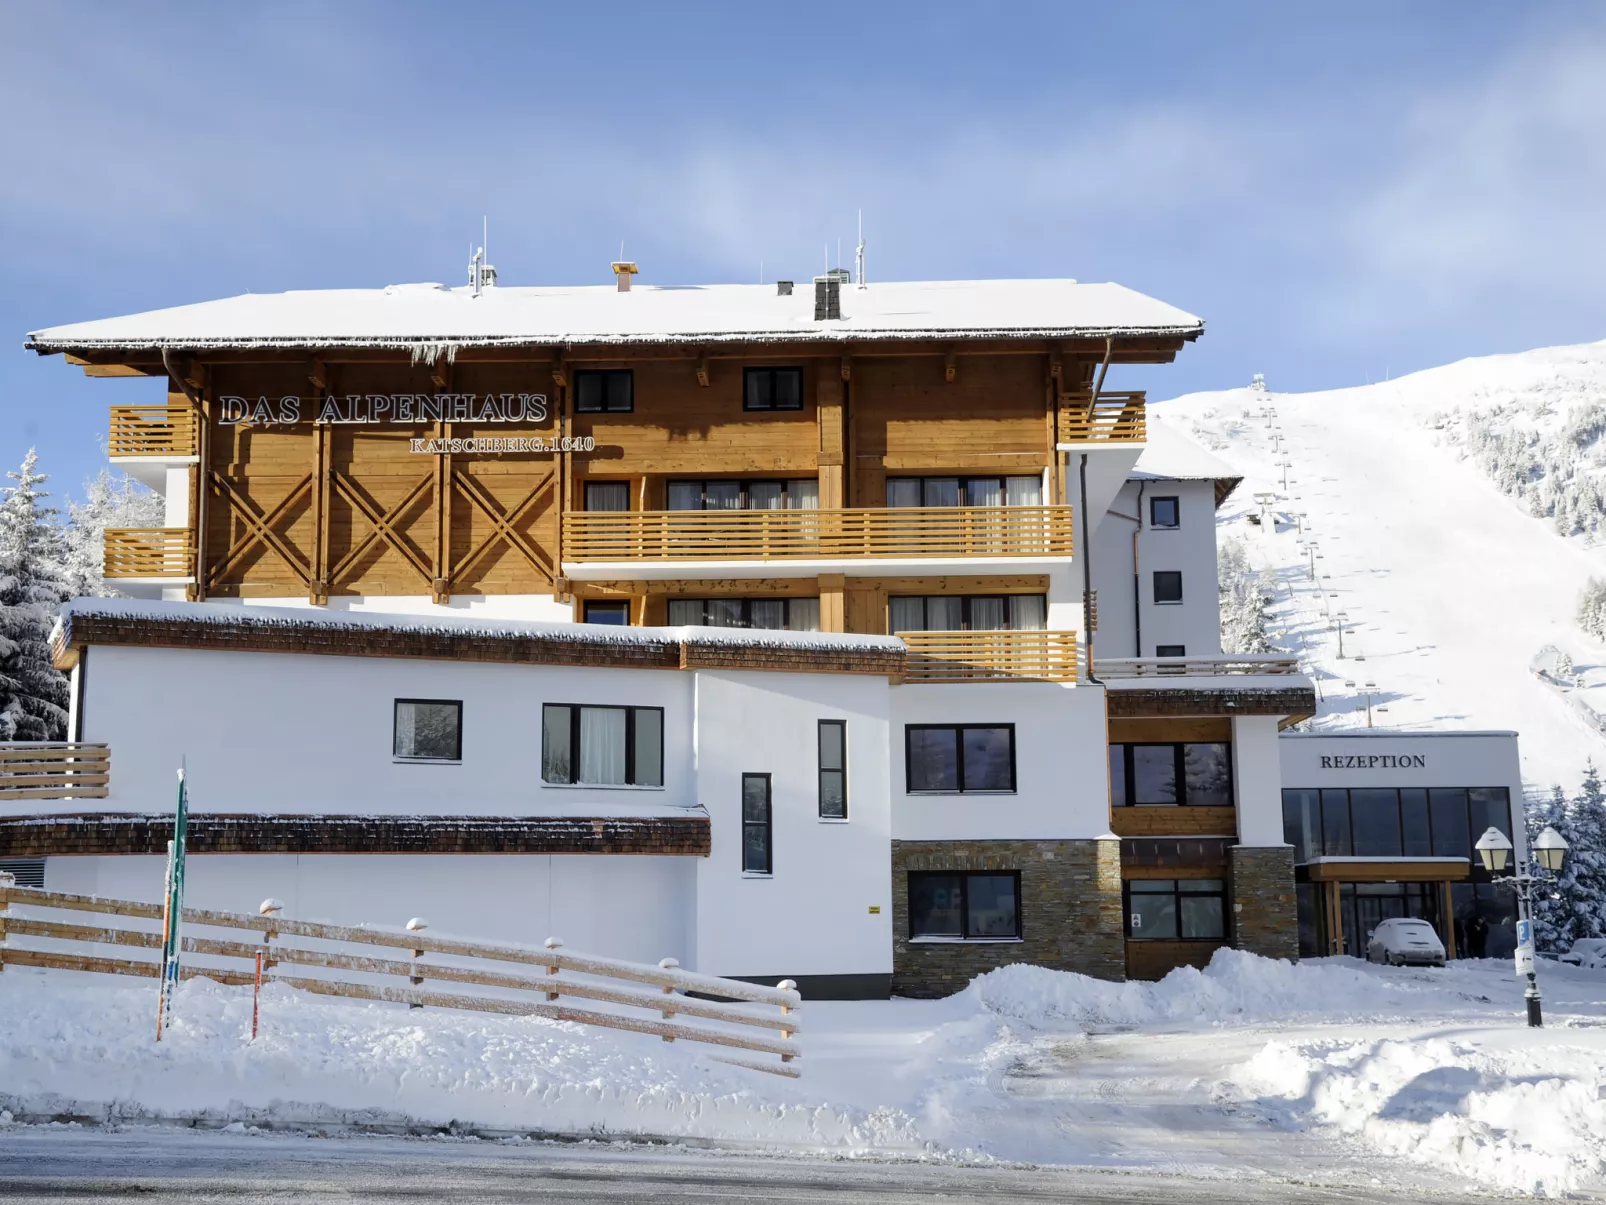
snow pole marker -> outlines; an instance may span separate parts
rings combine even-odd
[[[253,1002],[252,1042],[259,1035],[260,996],[264,967],[271,968],[274,964],[271,954],[273,940],[278,935],[276,931],[270,929],[263,932],[263,948],[255,953],[255,977]],[[264,899],[259,907],[259,914],[270,918],[283,910],[283,904],[275,899]]]
[[[166,1015],[167,987],[165,971],[171,937],[171,901],[173,874],[174,843],[170,840],[166,846],[166,861],[164,875],[162,930],[162,943],[159,964],[159,993],[156,1032],[156,1041],[161,1042]]]

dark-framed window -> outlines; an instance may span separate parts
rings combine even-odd
[[[607,370],[582,370],[574,371],[576,410],[582,413],[620,413],[633,411],[633,371],[629,369],[611,369]]]
[[[673,511],[719,510],[813,510],[819,507],[819,483],[817,477],[780,479],[682,479],[668,481],[666,488],[667,509]]]
[[[988,940],[1019,940],[1022,931],[1020,909],[1020,874],[1014,871],[990,871],[986,872],[910,872],[908,877],[910,938],[984,941]]]
[[[1111,795],[1114,806],[1181,805],[1204,806],[1230,806],[1234,803],[1231,746],[1229,742],[1168,742],[1164,743],[1113,743],[1109,746]]]
[[[393,753],[396,758],[411,761],[457,762],[461,760],[461,732],[462,702],[457,700],[395,699],[393,715]]]
[[[629,615],[630,604],[626,601],[607,600],[585,600],[583,606],[584,623],[622,626],[629,626]]]
[[[908,793],[1012,793],[1016,791],[1015,728],[1013,724],[983,725],[906,724],[906,789]]]
[[[584,489],[584,509],[588,512],[628,512],[630,508],[630,483],[623,481],[586,481]]]
[[[823,819],[847,820],[846,735],[847,721],[838,719],[823,719],[818,722],[817,740],[818,750],[818,790],[819,816]]]
[[[1182,572],[1174,570],[1153,572],[1153,600],[1155,604],[1179,604],[1183,602]]]
[[[662,787],[664,710],[660,707],[609,706],[549,703],[543,707],[542,774],[545,783],[560,785],[639,786]]]
[[[767,773],[743,773],[742,778],[742,868],[744,873],[773,874],[771,774]]]
[[[749,411],[801,410],[803,405],[803,370],[799,367],[747,367],[744,372],[743,409]]]
[[[1043,486],[1041,474],[1010,476],[960,476],[888,478],[885,483],[888,508],[921,507],[1023,505],[1043,505]]]
[[[1285,788],[1282,794],[1285,840],[1294,847],[1296,864],[1324,856],[1400,857],[1466,857],[1471,862],[1474,879],[1485,875],[1472,844],[1491,826],[1512,837],[1511,807],[1508,788]]]
[[[1174,645],[1156,645],[1155,656],[1159,658],[1176,657],[1186,657],[1185,645],[1176,644]]]
[[[704,599],[670,599],[668,605],[668,622],[670,626],[703,626],[816,632],[820,630],[819,598],[708,598]]]
[[[1150,527],[1156,529],[1176,529],[1180,527],[1180,511],[1179,498],[1175,496],[1156,496],[1150,498]]]
[[[1226,939],[1227,908],[1225,881],[1220,879],[1132,879],[1124,882],[1126,935],[1129,940],[1221,941]]]
[[[1042,630],[1046,628],[1046,595],[1036,594],[985,596],[945,595],[923,596],[895,596],[888,599],[889,631],[923,631]]]

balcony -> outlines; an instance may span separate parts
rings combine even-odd
[[[903,683],[939,683],[989,681],[1021,681],[1076,682],[1079,676],[1079,654],[1075,632],[1038,630],[1008,631],[930,631],[897,633],[909,649]]]
[[[107,528],[104,537],[104,577],[109,579],[140,580],[177,584],[193,580],[195,559],[192,532],[187,528]]]
[[[1059,414],[1058,443],[1143,443],[1147,439],[1145,413],[1146,395],[1143,391],[1102,393],[1095,399],[1069,398],[1063,404]]]
[[[1280,654],[1243,654],[1212,657],[1113,658],[1098,657],[1095,661],[1095,675],[1102,680],[1152,679],[1183,677],[1193,678],[1250,675],[1268,675],[1291,676],[1302,674],[1297,659]]]
[[[139,405],[111,407],[108,446],[108,454],[112,459],[179,460],[196,457],[198,453],[197,429],[194,411],[190,407],[181,405]]]
[[[109,769],[109,746],[71,742],[0,742],[0,799],[11,800],[42,799],[102,798],[108,795]]]
[[[773,576],[797,576],[826,569],[839,571],[880,561],[896,562],[903,568],[916,561],[1067,558],[1073,551],[1072,507],[1066,506],[992,506],[822,510],[749,510],[632,512],[574,512],[563,517],[564,567],[569,576],[594,576],[603,565],[631,571],[655,562],[684,570],[689,563],[753,562],[766,564]]]

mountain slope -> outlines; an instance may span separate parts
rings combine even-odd
[[[1606,550],[1590,543],[1596,536],[1563,536],[1553,518],[1533,515],[1533,490],[1513,481],[1506,461],[1486,454],[1487,438],[1469,441],[1468,433],[1529,431],[1536,446],[1557,432],[1576,433],[1578,413],[1606,401],[1605,342],[1469,360],[1376,385],[1308,394],[1280,394],[1248,389],[1190,395],[1157,405],[1155,412],[1234,464],[1247,478],[1220,511],[1221,538],[1243,538],[1252,562],[1270,569],[1278,584],[1274,615],[1280,644],[1300,654],[1324,696],[1314,728],[1366,725],[1365,684],[1373,681],[1374,724],[1397,728],[1517,729],[1529,789],[1576,785],[1587,758],[1606,764],[1606,738],[1595,715],[1606,714],[1606,647],[1585,636],[1573,621],[1580,593],[1590,576],[1606,577]],[[1580,673],[1580,686],[1539,677],[1529,667],[1546,644],[1568,652]],[[1276,494],[1262,525],[1252,523],[1262,491]],[[1565,455],[1593,464],[1594,448],[1570,446]],[[1332,616],[1346,613],[1342,660]],[[1311,579],[1306,537],[1315,541],[1317,581]],[[1549,480],[1563,484],[1569,473],[1550,464]],[[1544,475],[1547,466],[1527,464],[1523,473]]]

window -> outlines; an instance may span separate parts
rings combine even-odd
[[[393,754],[398,759],[422,761],[461,761],[461,701],[399,699],[394,702]]]
[[[1154,571],[1153,576],[1153,601],[1157,604],[1180,604],[1183,600],[1182,575],[1180,571]]]
[[[610,601],[586,600],[584,604],[584,622],[590,624],[600,624],[624,626],[629,625],[629,603],[624,601]]]
[[[847,820],[846,765],[846,720],[820,720],[818,724],[818,782],[819,816],[823,819]]]
[[[743,409],[751,411],[786,410],[798,410],[802,409],[803,373],[801,368],[793,367],[774,368],[768,367],[749,367],[744,370]]]
[[[542,772],[546,784],[661,787],[663,783],[663,708],[546,704],[543,713]]]
[[[633,410],[633,370],[619,370],[585,370],[575,372],[576,409],[580,412],[606,412],[610,413],[629,412]]]
[[[742,778],[742,866],[744,873],[768,875],[772,873],[772,837],[771,776],[767,773],[743,773]]]
[[[889,627],[892,632],[915,631],[940,631],[1041,630],[1046,629],[1046,595],[1027,595],[997,596],[926,596],[894,597],[889,599]]]
[[[1471,861],[1474,878],[1484,875],[1471,844],[1491,825],[1511,836],[1511,812],[1507,788],[1332,788],[1320,790],[1291,788],[1283,790],[1284,839],[1295,848],[1296,864],[1324,856],[1403,857],[1466,857]]]
[[[584,509],[589,512],[626,512],[630,510],[629,493],[629,483],[622,481],[589,481],[585,483]]]
[[[1133,940],[1224,940],[1226,935],[1225,881],[1217,879],[1135,879],[1126,882],[1126,936]]]
[[[888,478],[887,483],[887,507],[999,506],[1037,506],[1043,504],[1041,475],[1001,477],[954,477]]]
[[[766,598],[760,599],[714,598],[710,599],[670,599],[668,607],[668,622],[670,626],[701,626],[802,631],[820,631],[819,598]]]
[[[910,938],[914,939],[957,940],[1019,940],[1020,934],[1019,872],[960,873],[910,872],[909,877]]]
[[[1157,805],[1232,806],[1231,744],[1224,742],[1187,742],[1110,744],[1111,794],[1114,805]]]
[[[27,859],[0,859],[0,872],[9,872],[16,878],[16,885],[43,889],[45,885],[45,858],[29,858]]]
[[[1185,645],[1156,645],[1155,656],[1159,658],[1176,657],[1186,657]]]
[[[697,510],[764,510],[819,509],[818,478],[777,480],[675,480],[667,483],[667,509],[674,511]]]
[[[910,793],[1015,792],[1014,725],[922,725],[906,725],[906,789]]]
[[[1150,499],[1150,527],[1156,529],[1175,529],[1180,527],[1179,499],[1174,496],[1158,496]]]

